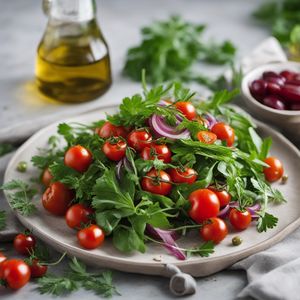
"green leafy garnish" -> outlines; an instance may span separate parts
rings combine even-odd
[[[21,214],[25,216],[26,216],[30,215],[36,211],[36,207],[32,202],[32,198],[37,194],[37,190],[31,187],[26,183],[20,180],[13,180],[9,182],[8,182],[0,187],[0,189],[4,190],[5,191],[10,191],[7,193],[9,200],[10,204],[14,210],[16,210]]]
[[[191,248],[187,250],[187,255],[190,256],[192,255],[204,257],[208,257],[209,255],[214,253],[214,244],[212,241],[208,241],[197,247]]]
[[[101,273],[96,274],[87,272],[86,266],[81,262],[74,257],[70,262],[69,265],[70,270],[63,275],[65,276],[57,276],[52,274],[48,274],[38,280],[38,291],[42,294],[51,294],[57,296],[62,296],[70,293],[77,290],[81,287],[87,290],[93,291],[96,295],[100,295],[104,297],[112,297],[113,295],[118,293],[115,287],[112,282],[112,273],[109,271],[105,271]]]
[[[128,50],[126,62],[124,68],[124,74],[137,81],[140,81],[140,76],[142,69],[146,69],[147,73],[147,78],[150,83],[155,84],[171,80],[186,81],[196,81],[212,88],[216,88],[216,80],[215,82],[209,78],[193,73],[191,67],[197,62],[202,61],[214,64],[223,64],[232,62],[235,55],[236,49],[230,41],[226,41],[222,43],[210,42],[205,42],[202,37],[206,27],[204,24],[196,24],[185,21],[178,16],[171,16],[168,20],[155,22],[150,26],[142,28],[141,32],[142,36],[142,40],[141,44]]]
[[[5,143],[1,143],[0,146],[0,157],[14,150],[16,148],[11,144]]]

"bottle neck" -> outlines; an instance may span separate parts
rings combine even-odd
[[[46,0],[50,3],[48,12],[49,18],[59,21],[68,22],[86,22],[91,20],[95,18],[95,12],[96,8],[94,0]]]

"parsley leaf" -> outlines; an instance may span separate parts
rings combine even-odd
[[[264,214],[257,213],[259,214],[259,218],[257,224],[257,228],[258,232],[265,232],[268,230],[266,229],[271,229],[275,227],[276,226],[278,222],[278,218],[274,216],[271,214],[265,212]]]
[[[25,216],[26,216],[30,215],[36,211],[36,207],[31,201],[33,197],[37,194],[37,190],[32,188],[26,183],[20,180],[13,180],[9,182],[8,182],[0,187],[0,189],[7,191],[16,191],[14,192],[7,193],[7,195],[9,199],[10,204],[14,210],[16,210],[21,214]]]
[[[197,255],[203,257],[208,257],[209,255],[214,253],[214,244],[212,241],[208,241],[197,247],[192,248],[188,249],[187,250],[187,255],[189,256],[193,255]]]

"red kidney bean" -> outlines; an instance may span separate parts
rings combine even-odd
[[[262,76],[263,79],[266,80],[270,78],[278,78],[279,76],[278,74],[272,71],[265,71]]]
[[[278,84],[270,82],[268,82],[267,85],[267,94],[276,95],[280,95],[281,89],[281,88]]]
[[[300,104],[292,104],[290,107],[291,110],[300,110]]]
[[[266,91],[267,83],[263,80],[254,80],[251,84],[249,88],[251,93],[254,98],[258,100],[262,100],[265,95],[266,95]]]
[[[269,107],[279,110],[285,110],[285,105],[278,97],[272,95],[265,97],[263,100],[263,104]]]
[[[280,93],[281,97],[285,99],[285,101],[292,102],[299,102],[300,104],[300,86],[289,84],[285,84],[285,85],[281,87],[281,91]]]
[[[295,75],[296,77],[297,75],[298,74],[292,71],[285,70],[281,72],[280,71],[280,75],[286,79],[288,81],[294,79]]]

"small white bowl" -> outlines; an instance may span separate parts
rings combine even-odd
[[[256,68],[251,71],[244,76],[241,87],[242,91],[243,99],[249,111],[255,118],[267,123],[271,124],[276,126],[289,136],[293,141],[298,142],[300,141],[300,110],[295,111],[289,110],[277,110],[269,107],[262,104],[258,101],[251,95],[249,87],[252,82],[257,79],[260,79],[264,71],[269,71],[280,72],[284,70],[289,70],[294,71],[300,73],[300,63],[292,62],[282,62],[278,63],[266,64]]]

